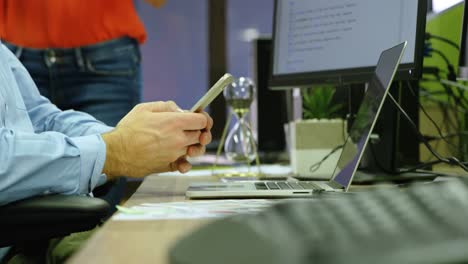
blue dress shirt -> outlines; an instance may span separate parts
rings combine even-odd
[[[70,110],[66,111],[61,111],[47,99],[40,95],[36,86],[25,68],[15,56],[0,42],[0,205],[28,197],[55,193],[68,194],[88,194],[96,186],[105,182],[106,176],[102,173],[106,152],[105,144],[100,134],[107,132],[114,128],[105,125],[87,114]]]

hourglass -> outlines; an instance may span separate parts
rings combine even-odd
[[[250,106],[255,96],[255,86],[251,79],[243,77],[240,78],[228,85],[224,91],[224,96],[228,105],[230,106],[231,112],[223,132],[221,140],[222,144],[224,143],[224,149],[226,157],[237,165],[237,168],[244,167],[242,170],[235,171],[229,175],[223,175],[226,176],[250,176],[255,177],[260,176],[260,167],[256,144],[252,130],[249,121]],[[235,123],[227,134],[227,130],[234,114],[235,119]],[[257,167],[257,172],[251,171],[251,163],[255,160]],[[222,145],[218,148],[218,155],[219,155]]]

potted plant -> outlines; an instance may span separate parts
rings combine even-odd
[[[322,86],[319,87],[304,89],[302,93],[303,113],[303,119],[330,119],[339,117],[339,112],[343,107],[343,105],[332,102],[336,89],[332,86]]]
[[[340,112],[344,105],[333,101],[336,90],[334,86],[329,85],[309,88],[302,90],[303,119],[291,122],[289,127],[291,150],[291,166],[294,174],[300,177],[324,179],[328,179],[331,175],[341,152],[340,146],[342,146],[346,138],[346,122],[340,116]]]

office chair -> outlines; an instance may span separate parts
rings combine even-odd
[[[82,196],[52,195],[32,198],[19,201],[0,207],[0,247],[22,244],[58,237],[66,236],[72,233],[90,230],[100,224],[110,215],[111,209],[108,203],[102,199]]]

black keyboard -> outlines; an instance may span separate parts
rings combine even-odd
[[[278,204],[257,214],[239,215],[212,222],[179,241],[170,252],[171,263],[183,264],[188,263],[267,263],[271,264],[290,263],[458,263],[468,263],[468,181],[455,179],[441,183],[421,184],[402,189],[390,188],[370,192],[349,194],[327,193],[314,200],[290,201]]]
[[[275,181],[266,181],[264,182],[255,182],[255,186],[257,190],[283,190],[294,189],[305,190],[303,189],[310,190],[319,190],[323,189],[320,186],[313,182],[306,182],[308,181],[300,182],[279,181],[273,182]]]

